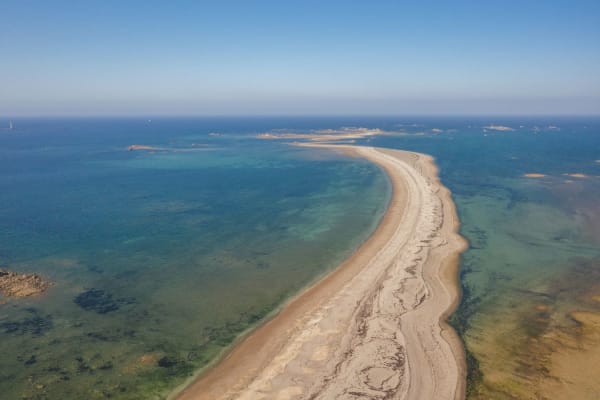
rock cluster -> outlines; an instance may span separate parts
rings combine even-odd
[[[0,293],[7,297],[21,298],[40,294],[47,290],[51,284],[36,273],[28,274],[22,274],[5,269],[0,269]]]

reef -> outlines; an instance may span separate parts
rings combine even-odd
[[[49,315],[42,315],[36,308],[28,308],[25,310],[29,315],[20,320],[8,321],[0,323],[0,332],[7,334],[20,336],[28,334],[34,336],[38,336],[42,335],[53,327],[52,317]],[[35,358],[29,363],[31,364],[35,362]]]
[[[76,296],[74,300],[75,303],[85,310],[90,311],[94,311],[100,314],[104,314],[118,310],[121,305],[136,303],[133,298],[113,298],[112,294],[109,293],[104,290],[92,288]]]

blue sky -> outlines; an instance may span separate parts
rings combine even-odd
[[[361,1],[124,1],[53,1],[1,0],[0,5],[0,115],[175,114],[219,115],[278,114],[600,114],[600,1]]]

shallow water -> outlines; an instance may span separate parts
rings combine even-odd
[[[192,119],[142,120],[17,120],[18,132],[0,137],[0,185],[11,189],[0,193],[0,262],[14,270],[42,272],[57,283],[44,298],[10,302],[0,307],[0,345],[7,356],[0,359],[0,391],[30,398],[77,398],[84,392],[92,398],[158,398],[229,344],[234,336],[274,309],[281,301],[340,261],[373,230],[390,194],[387,180],[378,169],[361,160],[254,139],[253,135],[275,129],[305,130],[357,126],[385,129],[394,133],[360,141],[366,144],[420,151],[436,156],[443,183],[451,189],[470,248],[462,257],[461,276],[465,296],[452,322],[462,335],[469,353],[469,398],[594,398],[600,379],[593,364],[600,354],[600,162],[600,120],[556,118],[351,118]],[[126,146],[136,143],[168,148],[163,152],[126,152]],[[510,126],[515,131],[497,131],[484,128],[492,123]],[[525,178],[525,173],[544,173],[543,179]],[[583,172],[584,178],[562,175]]]
[[[43,297],[9,301],[0,307],[0,390],[6,398],[162,398],[176,385],[217,355],[236,336],[275,309],[287,297],[339,263],[374,229],[390,194],[385,174],[368,162],[316,151],[272,144],[235,136],[211,136],[206,122],[176,121],[145,137],[145,125],[127,121],[19,121],[18,130],[2,137],[0,186],[7,189],[0,193],[0,264],[13,270],[40,273],[56,283]],[[162,152],[126,151],[128,145],[139,142],[172,149]],[[200,151],[177,152],[201,141]]]
[[[600,391],[600,376],[595,367],[600,353],[600,326],[595,322],[600,315],[600,186],[600,127],[598,119],[504,119],[499,122],[516,130],[497,132],[482,128],[494,121],[489,119],[420,121],[419,126],[406,128],[410,133],[425,132],[425,136],[412,136],[401,138],[380,138],[373,142],[378,145],[407,148],[430,153],[437,157],[443,183],[452,190],[462,223],[461,232],[470,242],[469,250],[463,255],[461,273],[464,295],[461,306],[451,321],[462,335],[469,353],[469,399],[560,399],[565,398],[594,399]],[[524,177],[525,173],[543,173],[545,177],[537,179]],[[563,175],[583,172],[586,177],[581,178]],[[590,312],[586,318],[579,318],[577,312]],[[433,128],[443,129],[443,133],[431,134]]]

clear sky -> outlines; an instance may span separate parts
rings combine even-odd
[[[0,0],[0,115],[166,114],[233,115],[268,114],[600,114],[600,1],[569,0],[387,1],[242,0],[186,1],[50,1]]]

